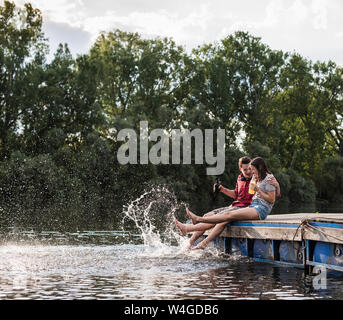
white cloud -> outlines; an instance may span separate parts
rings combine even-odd
[[[341,0],[249,0],[242,1],[230,0],[175,0],[171,2],[155,0],[56,0],[52,1],[40,0],[31,0],[32,4],[43,12],[43,17],[51,35],[67,32],[67,24],[72,29],[75,36],[74,52],[83,53],[90,47],[100,31],[109,31],[117,28],[131,32],[138,32],[145,37],[172,37],[178,44],[185,45],[188,50],[202,44],[222,39],[230,33],[239,30],[246,30],[256,36],[261,37],[263,42],[273,48],[288,51],[296,51],[314,60],[326,60],[331,59],[343,65],[343,52],[337,39],[341,39],[343,32],[343,20],[340,15],[343,10],[343,4]],[[76,39],[77,29],[82,35],[80,40]],[[22,4],[28,0],[17,0],[16,4]],[[52,28],[60,28],[61,32],[52,30]],[[58,40],[51,36],[51,42]],[[70,40],[70,35],[66,34],[66,39]]]
[[[80,24],[88,32],[92,33],[93,37],[97,36],[100,31],[109,31],[115,28],[119,25],[131,30],[147,35],[158,35],[162,37],[172,37],[181,41],[186,41],[190,35],[184,32],[185,29],[194,27],[198,29],[200,34],[206,30],[206,27],[213,17],[212,16],[207,5],[203,4],[188,15],[180,18],[176,13],[170,13],[165,10],[162,10],[154,12],[142,12],[134,11],[127,15],[119,15],[114,11],[107,11],[104,15],[85,18]]]
[[[308,6],[304,5],[303,1],[301,0],[296,0],[292,5],[290,8],[290,14],[288,14],[289,18],[293,18],[289,20],[288,23],[300,23],[305,21],[303,20],[306,20],[309,14],[309,10]]]
[[[56,0],[52,1],[40,0],[29,0],[33,7],[40,9],[43,13],[43,19],[49,21],[60,23],[66,23],[75,26],[78,22],[84,18],[84,4],[82,0]],[[26,0],[17,0],[16,3],[18,5],[22,5],[28,1]]]
[[[329,1],[317,0],[313,0],[312,3],[311,8],[314,16],[313,19],[313,25],[315,29],[327,29],[328,25],[327,26],[328,20],[328,16],[327,18],[328,12],[327,8],[328,2]]]
[[[275,26],[279,22],[283,9],[282,0],[272,0],[274,1],[270,1],[266,8],[266,17],[263,23],[266,26],[271,27]]]

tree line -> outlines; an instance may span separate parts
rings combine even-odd
[[[204,212],[212,208],[211,190],[215,177],[206,175],[206,165],[141,164],[120,166],[115,155],[122,144],[115,136],[122,128],[130,128],[139,133],[139,121],[149,121],[149,129],[162,128],[168,132],[175,128],[226,129],[226,168],[221,180],[225,186],[234,187],[238,172],[237,163],[239,157],[244,155],[264,157],[280,183],[282,191],[282,203],[312,203],[318,199],[329,202],[343,202],[343,68],[332,61],[315,63],[295,52],[290,53],[272,49],[259,38],[242,31],[236,32],[219,41],[196,47],[189,53],[170,38],[145,39],[138,34],[117,30],[100,34],[88,53],[72,57],[67,44],[60,44],[51,61],[47,60],[49,48],[42,29],[42,13],[27,2],[24,7],[17,7],[13,2],[5,1],[0,11],[0,214],[3,224],[32,224],[52,227],[99,223],[115,226],[123,206],[153,185],[165,185],[198,212]],[[219,198],[216,206],[227,204],[227,199]]]

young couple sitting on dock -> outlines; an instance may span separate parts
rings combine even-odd
[[[183,224],[175,218],[175,223],[183,235],[193,232],[190,242],[190,248],[195,249],[204,249],[208,243],[221,234],[227,224],[233,221],[250,220],[264,220],[271,211],[276,198],[280,196],[280,189],[279,184],[275,178],[268,170],[264,160],[260,156],[252,160],[246,156],[239,159],[239,169],[241,172],[237,179],[235,190],[230,190],[220,185],[219,191],[236,200],[228,207],[216,209],[202,216],[198,216],[193,213],[186,207],[186,212],[193,224]],[[192,247],[195,241],[207,230],[213,228],[208,236],[197,245]]]

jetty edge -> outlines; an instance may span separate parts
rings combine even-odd
[[[238,221],[230,223],[218,237],[213,240],[213,244],[217,249],[226,254],[233,255],[239,255],[251,258],[256,261],[300,268],[305,270],[306,274],[312,275],[313,267],[320,266],[332,270],[343,272],[343,213],[327,213],[323,214],[311,213],[287,213],[285,214],[270,215],[264,220],[252,220]],[[208,235],[211,230],[205,231],[204,238]]]

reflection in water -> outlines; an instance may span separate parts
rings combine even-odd
[[[207,299],[343,299],[341,288],[343,282],[342,278],[329,278],[327,291],[315,291],[302,271],[292,268],[280,267],[254,262],[247,258],[227,256],[216,252],[213,248],[206,251],[185,251],[181,246],[170,246],[162,252],[159,248],[136,243],[133,236],[131,244],[127,244],[128,235],[116,240],[114,236],[118,232],[94,232],[64,234],[44,232],[44,235],[37,233],[35,238],[30,232],[31,241],[23,243],[13,242],[8,240],[0,246],[0,299],[7,299]],[[77,245],[69,243],[80,241]],[[58,245],[53,239],[58,239]]]
[[[178,203],[174,194],[162,187],[145,193],[124,208],[122,230],[112,231],[89,231],[62,233],[55,231],[13,230],[0,233],[0,299],[343,299],[342,286],[343,278],[328,278],[326,290],[313,290],[312,279],[304,276],[303,270],[275,266],[254,262],[247,258],[227,256],[219,253],[213,248],[202,251],[186,251],[187,238],[179,235],[173,223],[173,217],[183,204]]]

